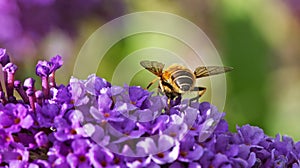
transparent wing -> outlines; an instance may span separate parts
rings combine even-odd
[[[165,65],[159,62],[155,61],[150,61],[144,60],[146,61],[142,61],[140,62],[141,66],[142,66],[149,71],[158,76],[161,76],[163,69]]]
[[[198,78],[214,75],[223,73],[233,70],[233,68],[231,67],[214,66],[208,66],[206,67],[202,66],[195,69],[194,73],[196,77],[197,78]]]

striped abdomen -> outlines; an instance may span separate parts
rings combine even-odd
[[[195,77],[193,73],[188,69],[184,67],[180,66],[176,65],[178,66],[172,66],[165,70],[164,75],[165,79],[168,78],[167,80],[173,87],[173,91],[180,93],[189,91],[190,90],[193,88],[195,80]],[[176,85],[175,87],[173,86]]]

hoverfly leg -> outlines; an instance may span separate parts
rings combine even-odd
[[[156,78],[150,82],[146,88],[147,89],[149,89],[152,84],[154,84],[154,82],[155,82],[160,78]]]
[[[158,90],[157,95],[164,95],[163,91],[159,88],[161,87],[158,87]]]
[[[206,88],[204,87],[195,87],[190,91],[197,91],[198,93],[196,97],[190,99],[189,103],[191,103],[193,101],[198,101],[201,96],[206,92]]]
[[[174,106],[180,103],[181,99],[181,95],[179,94],[180,95],[175,95],[172,93],[166,93],[167,99],[168,97],[167,101],[167,105],[165,109],[167,115],[168,114],[170,113],[170,109]]]
[[[167,100],[168,109],[168,113],[171,107],[171,99],[169,97]]]

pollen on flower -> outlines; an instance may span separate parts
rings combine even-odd
[[[188,128],[193,131],[196,130],[196,129],[197,128],[193,127]]]
[[[160,158],[164,158],[164,153],[159,153],[155,155],[158,156]]]
[[[185,151],[180,151],[180,156],[185,157],[187,156],[187,152]]]
[[[106,161],[102,161],[101,164],[104,168],[105,167],[107,166],[107,162]]]
[[[15,118],[14,121],[15,124],[19,124],[21,120],[20,118]]]
[[[119,157],[115,157],[113,161],[113,163],[118,165],[120,162],[120,158]]]
[[[77,133],[78,132],[74,129],[71,129],[70,132],[71,135],[76,135]]]
[[[11,139],[8,135],[7,137],[6,135],[5,140],[7,142],[11,141]]]
[[[17,160],[22,160],[22,156],[20,155],[18,155],[17,158]]]
[[[104,112],[104,117],[106,118],[110,117],[110,114],[106,112],[105,114]]]
[[[82,155],[79,156],[79,161],[81,162],[85,162],[86,160],[86,156]]]
[[[172,137],[176,137],[177,135],[177,133],[175,132],[171,132],[168,134]]]

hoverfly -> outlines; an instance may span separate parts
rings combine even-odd
[[[190,69],[180,65],[172,65],[163,71],[165,64],[155,61],[151,61],[145,60],[140,62],[143,67],[157,76],[153,81],[151,81],[147,87],[147,89],[155,82],[159,79],[159,88],[168,98],[168,104],[173,99],[189,91],[197,91],[198,93],[196,97],[191,99],[190,101],[197,100],[205,93],[206,89],[205,87],[194,87],[196,79],[209,76],[224,73],[233,70],[233,67],[213,66],[201,66],[196,68],[193,73]]]

